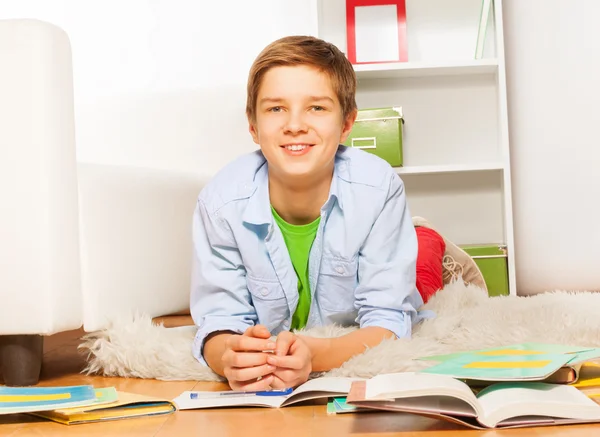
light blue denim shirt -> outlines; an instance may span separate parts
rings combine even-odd
[[[306,328],[329,324],[385,327],[399,337],[411,336],[411,326],[423,317],[418,308],[424,303],[416,288],[417,239],[406,199],[403,182],[387,162],[364,151],[340,146],[336,154],[334,171],[328,199],[321,209],[321,221],[310,253],[309,266],[311,305]],[[193,318],[198,327],[193,350],[196,357],[203,365],[202,349],[206,336],[215,331],[228,330],[241,333],[254,324],[264,324],[274,336],[284,330],[289,330],[298,301],[298,281],[282,235],[272,216],[268,186],[268,165],[262,153],[257,151],[239,158],[222,169],[204,188],[199,196],[193,219],[193,260],[190,307]]]

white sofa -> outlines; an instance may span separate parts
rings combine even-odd
[[[70,42],[65,32],[53,25],[35,20],[0,20],[0,204],[2,208],[0,215],[0,374],[7,385],[35,385],[39,378],[44,336],[83,327],[86,332],[101,329],[113,318],[134,312],[157,316],[188,309],[191,253],[191,222],[195,201],[204,181],[199,177],[164,171],[83,163],[76,161],[73,90]]]

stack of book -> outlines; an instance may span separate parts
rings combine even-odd
[[[77,386],[47,387],[0,387],[0,415],[23,413],[28,413],[57,422],[65,424],[77,424],[167,414],[176,412],[176,405],[170,401],[127,392],[117,391],[114,387],[96,388],[90,385],[79,385]]]
[[[409,413],[446,420],[477,429],[504,428],[600,422],[600,365],[594,363],[600,356],[600,349],[562,345],[525,343],[504,347],[425,357],[421,359],[435,361],[435,365],[419,371],[379,375],[370,379],[353,382],[349,392],[343,403],[334,401],[331,412],[341,412],[382,410]]]

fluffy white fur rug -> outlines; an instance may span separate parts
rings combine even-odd
[[[416,326],[411,339],[389,340],[349,360],[340,367],[327,372],[327,376],[344,376],[369,377],[382,373],[417,370],[433,364],[432,362],[416,361],[416,357],[527,342],[538,342],[600,347],[600,293],[555,291],[526,297],[488,297],[484,291],[474,286],[465,286],[460,282],[454,282],[438,292],[423,308],[435,311],[436,316]],[[191,348],[195,327],[166,328],[154,325],[149,317],[138,316],[125,320],[115,321],[108,329],[87,334],[79,347],[88,353],[88,365],[84,372],[106,375],[171,380],[222,380],[219,376],[197,362],[192,356]],[[342,335],[354,329],[328,326],[304,331],[308,335],[322,337]]]

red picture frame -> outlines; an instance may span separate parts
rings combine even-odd
[[[346,0],[346,12],[347,54],[348,58],[352,64],[366,64],[379,63],[402,62],[408,61],[408,55],[406,35],[406,0]],[[356,14],[355,10],[357,7],[370,6],[388,6],[391,5],[396,5],[397,11],[398,33],[398,43],[399,51],[397,60],[388,61],[358,62],[356,58]]]

